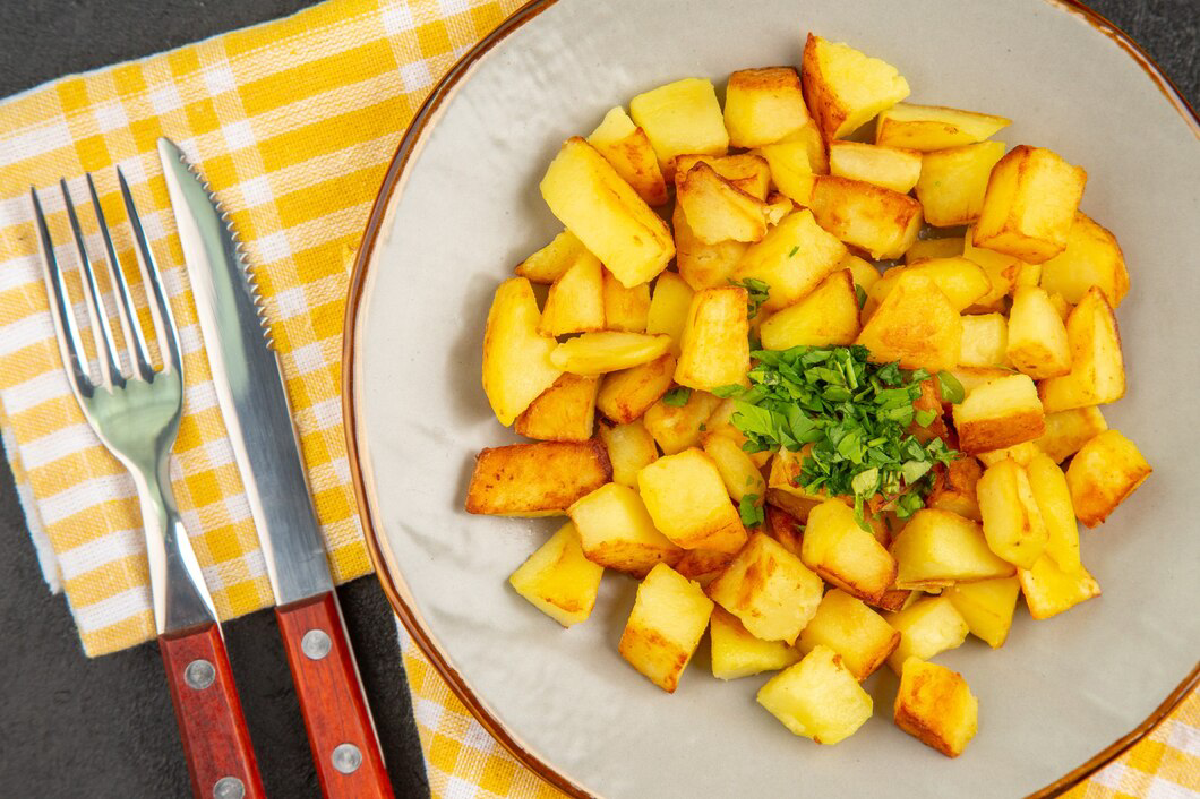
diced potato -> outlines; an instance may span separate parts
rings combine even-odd
[[[875,259],[900,258],[916,240],[922,224],[922,205],[911,196],[865,182],[832,176],[818,176],[814,181],[811,204],[812,211],[820,226],[844,242],[866,251]]]
[[[666,224],[613,168],[603,156],[580,138],[568,139],[550,166],[540,185],[541,192],[552,212],[624,285],[631,287],[649,281],[665,269],[675,251],[670,231]]]
[[[977,522],[982,520],[978,504],[976,490],[978,479],[982,476],[983,470],[978,461],[970,456],[964,455],[954,461],[947,467],[937,471],[933,488],[926,499],[926,508],[948,511]]]
[[[604,568],[588,560],[583,553],[578,532],[573,523],[568,522],[537,550],[508,579],[514,590],[540,610],[566,627],[585,621],[590,616],[599,588]]]
[[[818,125],[817,121],[810,116],[809,120],[801,129],[783,138],[779,143],[803,143],[806,147],[808,154],[808,161],[814,174],[827,174],[829,170],[828,163],[826,141]]]
[[[562,375],[563,370],[552,363],[551,355],[557,344],[552,337],[543,336],[538,330],[540,313],[529,279],[518,277],[504,282],[498,287],[486,321],[482,361],[482,384],[489,403],[501,424],[507,426]]]
[[[971,391],[963,403],[953,406],[953,419],[959,438],[959,450],[970,454],[983,453],[1037,439],[1045,431],[1043,407],[1032,380],[1026,375],[1016,374],[993,380]]]
[[[667,334],[672,340],[671,350],[677,353],[691,302],[693,291],[682,277],[674,273],[667,272],[660,275],[653,289],[646,331],[647,334]]]
[[[746,543],[747,534],[738,512],[732,503],[721,475],[714,461],[702,450],[690,448],[680,453],[664,456],[643,468],[637,477],[639,491],[654,523],[672,542],[685,549],[701,548],[735,553]]]
[[[586,333],[558,344],[550,355],[551,364],[561,369],[580,375],[595,375],[633,367],[650,362],[668,352],[671,344],[670,336],[604,331],[593,333]]]
[[[1048,532],[1035,498],[1025,469],[1010,458],[987,468],[977,486],[979,504],[983,518],[984,533],[989,547],[999,557],[1020,568],[1029,569],[1044,552],[1048,537]]]
[[[908,257],[906,266],[897,266],[887,270],[875,285],[871,295],[880,302],[892,291],[901,276],[914,274],[927,276],[940,288],[956,311],[962,312],[990,291],[991,286],[986,274],[981,267],[974,262],[961,256],[950,256],[917,260]]]
[[[611,468],[605,448],[598,440],[583,442],[544,442],[485,448],[478,454],[468,489],[465,508],[468,513],[513,516],[538,516],[561,515],[574,502],[611,480]]]
[[[766,484],[759,469],[736,441],[724,434],[708,432],[702,438],[703,450],[715,464],[730,496],[735,501],[739,501],[746,496],[753,496],[761,501],[765,496]]]
[[[692,154],[678,156],[676,160],[676,182],[677,186],[684,175],[700,163],[706,164],[721,178],[737,189],[759,201],[767,200],[771,181],[771,174],[768,162],[762,156],[752,153],[719,156]]]
[[[948,599],[940,596],[920,599],[903,609],[885,615],[885,620],[902,635],[900,643],[887,661],[890,667],[899,675],[906,660],[911,657],[927,659],[941,652],[959,647],[964,642],[969,630],[966,622]]]
[[[981,639],[994,649],[1003,646],[1010,629],[1020,588],[1019,577],[1011,576],[955,585],[945,589],[942,596],[949,600],[967,623],[971,633]]]
[[[694,294],[683,334],[681,352],[675,371],[675,381],[681,385],[704,391],[731,384],[748,385],[746,374],[750,367],[748,334],[749,328],[746,290],[739,287],[726,286],[699,291]]]
[[[809,32],[803,56],[802,71],[803,92],[811,114],[827,141],[842,138],[855,131],[876,116],[908,96],[909,85],[896,68],[877,58],[871,58],[845,44],[831,42]]]
[[[994,166],[1005,153],[1004,143],[990,141],[925,153],[919,179],[916,184],[916,194],[924,209],[925,221],[934,226],[945,227],[969,224],[979,218],[989,177]]]
[[[749,542],[720,576],[708,586],[709,597],[740,620],[751,634],[766,641],[785,641],[792,644],[814,615],[821,600],[823,585],[821,579],[804,565],[801,560],[765,534],[757,532],[751,535]]]
[[[757,150],[769,165],[772,182],[778,191],[799,205],[808,206],[811,201],[814,179],[818,171],[813,165],[810,145],[802,140],[792,142],[782,142],[761,147]]]
[[[932,279],[919,275],[902,275],[861,331],[856,343],[869,348],[873,362],[899,361],[901,367],[910,369],[924,367],[932,372],[957,367],[962,334],[962,323],[958,312]]]
[[[1010,377],[1017,373],[1009,369],[987,368],[975,368],[959,367],[949,370],[949,373],[955,377],[963,387],[965,396],[969,396],[977,388],[1001,378]]]
[[[640,420],[636,420],[623,424],[600,424],[599,434],[606,447],[613,473],[613,481],[636,489],[636,476],[640,469],[658,458],[658,451],[653,439]]]
[[[706,428],[706,422],[722,401],[713,395],[693,390],[683,406],[676,406],[657,401],[645,412],[643,422],[664,454],[675,454],[697,445]]]
[[[737,401],[733,398],[724,398],[717,406],[704,424],[705,431],[722,435],[731,439],[740,447],[744,447],[747,440],[743,433],[732,423],[731,418],[736,409]],[[768,451],[761,451],[747,455],[759,470],[765,466],[772,454]]]
[[[760,640],[749,633],[738,619],[718,606],[713,609],[711,621],[711,664],[714,677],[724,680],[730,680],[785,668],[800,660],[800,653],[785,642]]]
[[[785,510],[794,516],[801,522],[806,522],[812,509],[829,498],[823,494],[812,494],[805,490],[798,482],[807,450],[795,453],[782,449],[777,452],[772,460],[768,479],[767,502]]]
[[[1068,302],[1077,303],[1092,286],[1098,287],[1104,294],[1113,308],[1119,306],[1129,288],[1129,277],[1121,249],[1114,235],[1081,212],[1077,212],[1069,230],[1064,250],[1042,265],[1041,286],[1051,293],[1060,293]]]
[[[565,373],[516,418],[514,426],[515,433],[534,439],[581,442],[589,440],[593,434],[595,404],[599,382],[599,378],[578,376]]]
[[[963,256],[978,264],[985,271],[992,289],[967,310],[971,313],[982,313],[1004,310],[1004,298],[1011,292],[1022,262],[1011,256],[975,246],[972,242],[973,230],[969,228],[964,239]]]
[[[773,505],[766,505],[765,510],[765,528],[768,535],[783,546],[789,552],[799,557],[802,552],[803,533],[805,526],[799,519],[786,510]]]
[[[1063,251],[1087,180],[1086,170],[1069,164],[1049,149],[1019,145],[998,161],[991,173],[978,221],[972,232],[974,245],[1004,253],[1030,263],[1042,263]]]
[[[1050,293],[1050,300],[1055,309],[1059,314],[1065,324],[1073,307],[1071,303],[1067,302],[1063,296],[1059,292]]]
[[[960,350],[959,367],[1001,368],[1006,366],[1008,345],[1008,322],[1001,313],[962,316],[962,337]]]
[[[950,432],[944,418],[944,404],[940,389],[940,381],[935,375],[920,382],[920,393],[912,404],[914,412],[928,411],[933,412],[935,416],[927,426],[921,426],[916,419],[911,422],[907,430],[921,442],[926,443],[940,437],[945,443],[950,441]]]
[[[934,151],[965,146],[982,142],[1010,124],[1011,120],[999,116],[938,106],[898,103],[881,113],[876,123],[876,143],[925,151]]]
[[[639,576],[644,575],[658,563],[673,564],[682,557],[683,551],[671,542],[656,528],[638,492],[631,488],[617,483],[607,483],[573,503],[567,510],[580,535],[583,552],[594,563]]]
[[[982,529],[977,523],[953,513],[931,508],[926,508],[917,512],[898,535],[890,548],[898,566],[894,587],[901,589],[920,588],[922,584],[966,582],[1015,575],[1015,570],[1012,565],[997,557],[989,548]]]
[[[771,67],[767,68],[738,70],[731,74],[726,87],[724,117],[725,126],[728,131],[730,144],[735,147],[750,148],[773,143],[803,128],[809,119],[799,76],[792,67]]]
[[[680,276],[694,291],[728,285],[729,280],[749,246],[746,242],[730,240],[707,245],[697,237],[688,222],[682,204],[677,204],[672,217],[677,249],[676,264]]]
[[[588,143],[604,156],[617,172],[638,194],[650,206],[663,206],[668,200],[667,187],[654,150],[646,132],[637,127],[621,105],[609,110],[600,125],[587,137]]]
[[[818,744],[833,745],[850,736],[870,718],[873,710],[873,699],[859,684],[837,653],[823,645],[818,645],[799,662],[775,676],[760,689],[756,701],[771,713],[796,735],[810,738]]]
[[[516,274],[526,278],[532,283],[551,284],[561,276],[582,254],[588,252],[582,243],[571,231],[565,230],[560,233],[547,245],[529,256],[515,268]]]
[[[1023,262],[1019,262],[1017,270],[1014,277],[1013,284],[1014,291],[1024,287],[1035,287],[1039,286],[1042,269],[1043,265]]]
[[[950,757],[958,757],[976,733],[978,724],[978,702],[961,674],[940,665],[914,658],[903,664],[900,684],[893,711],[896,725],[925,744]]]
[[[1153,470],[1133,442],[1116,429],[1103,431],[1086,443],[1074,456],[1066,474],[1075,513],[1085,526],[1094,528],[1105,520],[1109,514],[1148,478]]]
[[[1072,356],[1070,373],[1061,377],[1047,379],[1040,385],[1040,394],[1047,411],[1060,411],[1112,402],[1121,398],[1125,390],[1124,366],[1120,335],[1113,312],[1101,290],[1095,287],[1088,290],[1068,318],[1066,328]]]
[[[776,312],[763,323],[760,331],[763,348],[771,350],[784,350],[797,345],[848,345],[854,342],[859,332],[858,305],[855,283],[850,270],[844,269],[830,275],[813,291],[794,305]]]
[[[1045,434],[1035,442],[1039,449],[1051,457],[1055,462],[1060,463],[1073,454],[1096,435],[1108,429],[1107,422],[1098,407],[1091,406],[1059,412],[1047,413],[1045,422],[1046,428]]]
[[[809,653],[819,646],[826,646],[840,655],[844,666],[860,681],[872,674],[898,646],[901,636],[878,614],[860,600],[839,589],[831,589],[823,598],[814,617],[805,628],[797,642],[797,647],[801,653]]]
[[[611,330],[643,334],[646,330],[651,299],[650,284],[645,283],[626,289],[609,271],[603,270],[603,299],[606,328]]]
[[[551,285],[541,317],[538,330],[543,336],[552,337],[583,332],[604,330],[606,326],[603,280],[603,267],[594,255],[584,252],[578,256],[575,262]]]
[[[796,206],[790,198],[776,191],[772,191],[767,198],[764,215],[769,226],[777,225],[783,218],[795,210]]]
[[[685,173],[677,173],[677,201],[683,209],[691,230],[702,243],[711,244],[731,240],[746,242],[758,241],[766,232],[765,208],[763,203],[725,180],[708,164],[701,162],[692,167]]]
[[[639,418],[667,392],[672,383],[676,359],[671,353],[665,353],[657,358],[642,365],[605,374],[596,399],[596,406],[605,417],[616,423],[627,423]]]
[[[708,624],[713,605],[699,585],[683,577],[665,564],[657,564],[638,587],[634,606],[619,643],[618,651],[632,666],[665,691],[673,693]]]
[[[897,574],[897,564],[891,554],[878,542],[873,534],[860,527],[851,508],[839,500],[829,500],[815,507],[809,514],[803,542],[802,559],[805,565],[830,583],[861,599],[876,602],[892,586]]]
[[[1032,459],[1041,453],[1034,441],[1028,441],[1019,444],[991,451],[978,453],[976,456],[985,468],[1010,458],[1022,467],[1027,467]]]
[[[684,555],[674,566],[677,572],[690,580],[695,580],[703,586],[706,586],[723,572],[734,559],[737,553],[701,548],[682,551]]]
[[[1068,374],[1071,368],[1071,352],[1065,325],[1044,289],[1022,286],[1015,291],[1009,317],[1008,358],[1017,369],[1033,378],[1040,379],[1056,377]]]
[[[760,241],[752,245],[746,252],[734,275],[736,281],[752,278],[765,282],[770,288],[769,296],[762,306],[765,310],[772,311],[792,305],[814,289],[829,275],[836,271],[847,253],[845,246],[835,237],[818,226],[811,211],[802,209],[787,216]]]
[[[1043,555],[1028,569],[1019,569],[1018,574],[1022,591],[1032,618],[1036,620],[1048,619],[1102,593],[1093,576],[1081,565],[1075,572],[1064,572],[1048,555]]]
[[[899,611],[909,607],[921,597],[921,592],[909,590],[888,589],[878,602],[869,604],[879,609],[890,612]]]
[[[914,242],[906,252],[904,257],[906,264],[912,265],[916,262],[930,259],[951,258],[963,255],[965,244],[964,237],[945,237],[947,238],[919,239]]]
[[[855,284],[862,287],[868,294],[881,277],[879,271],[873,264],[858,256],[848,254],[839,265],[841,269],[848,269],[851,273]]]
[[[1069,486],[1065,476],[1054,460],[1044,454],[1038,454],[1032,458],[1026,468],[1033,495],[1047,529],[1047,539],[1045,552],[1064,572],[1075,572],[1080,568],[1079,539],[1078,528]]]
[[[729,141],[721,108],[711,81],[703,78],[686,78],[635,96],[630,103],[630,112],[633,119],[647,134],[658,157],[663,174],[669,181],[674,175],[674,158],[686,154],[724,155],[728,151]]]
[[[870,183],[905,194],[911,191],[917,184],[922,168],[922,156],[918,151],[840,140],[836,140],[829,143],[830,174],[836,176]]]

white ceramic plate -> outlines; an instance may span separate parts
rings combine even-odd
[[[881,2],[870,0],[704,0],[533,3],[457,67],[413,125],[383,188],[357,269],[347,327],[347,422],[365,520],[374,541],[380,577],[406,623],[477,715],[536,769],[571,791],[613,796],[1014,796],[1062,785],[1098,765],[1194,678],[1200,629],[1196,590],[1200,553],[1194,510],[1200,449],[1195,398],[1200,388],[1200,269],[1200,142],[1193,117],[1136,49],[1079,9],[1042,0]],[[765,676],[723,683],[710,677],[705,642],[674,696],[663,693],[627,666],[615,649],[635,592],[632,580],[610,573],[590,621],[565,631],[512,592],[505,579],[562,521],[474,517],[461,511],[473,455],[483,447],[516,441],[492,416],[479,383],[482,328],[493,291],[521,259],[559,230],[535,184],[565,137],[590,132],[607,109],[648,88],[686,76],[709,76],[719,83],[735,68],[799,63],[804,34],[810,30],[885,59],[899,68],[913,86],[912,100],[998,113],[1015,120],[999,139],[1049,147],[1090,172],[1083,210],[1117,233],[1129,265],[1133,290],[1120,309],[1130,392],[1105,414],[1140,445],[1156,472],[1103,528],[1083,535],[1083,555],[1105,594],[1057,618],[1034,624],[1022,609],[1005,648],[995,653],[976,640],[937,659],[964,674],[980,701],[980,731],[961,758],[949,760],[896,729],[889,718],[895,680],[886,669],[870,681],[877,715],[853,737],[833,748],[793,736],[752,700]]]

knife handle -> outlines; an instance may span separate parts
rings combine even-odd
[[[325,797],[368,798],[394,797],[352,651],[349,646],[335,594],[331,592],[288,606],[276,608],[276,614],[304,719],[321,789]]]
[[[194,796],[199,797],[234,797],[263,798],[265,793],[245,719],[233,680],[232,671],[219,626],[213,624],[181,635],[161,635],[158,640],[167,675]]]

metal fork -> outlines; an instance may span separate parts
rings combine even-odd
[[[62,271],[55,256],[52,238],[36,189],[30,189],[53,322],[68,381],[84,415],[101,441],[130,472],[136,485],[143,519],[156,628],[195,796],[232,797],[263,797],[263,788],[213,604],[173,496],[169,475],[170,452],[177,436],[182,410],[183,383],[179,341],[174,319],[127,182],[118,167],[120,190],[133,234],[137,264],[146,291],[154,332],[161,352],[162,368],[155,370],[91,174],[85,177],[93,208],[102,235],[116,314],[127,348],[129,369],[124,370],[105,303],[65,179],[59,183],[82,275],[83,295],[99,364],[99,381],[93,381]]]

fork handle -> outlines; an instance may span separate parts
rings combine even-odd
[[[182,634],[167,634],[159,636],[158,640],[167,675],[194,796],[199,797],[266,797],[219,625],[211,624]]]

